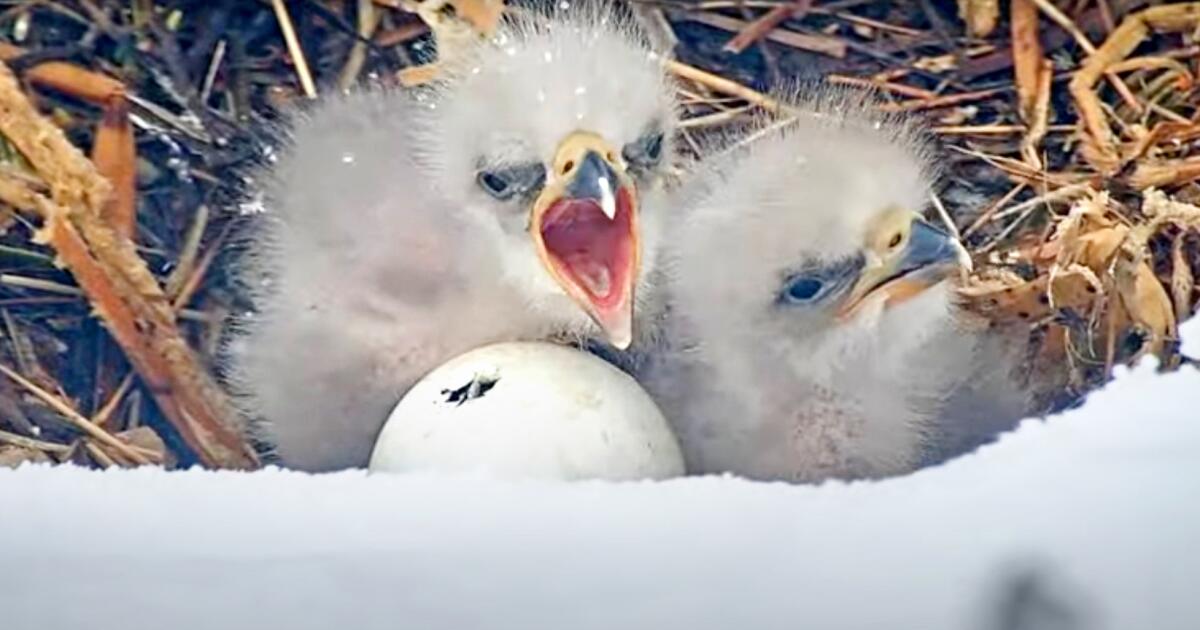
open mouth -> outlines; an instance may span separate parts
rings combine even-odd
[[[909,272],[894,276],[882,284],[873,291],[885,296],[885,305],[889,306],[895,306],[912,298],[931,288],[944,279],[927,274]]]
[[[897,297],[910,297],[943,281],[954,277],[959,265],[956,260],[945,260],[901,270],[880,282],[872,291],[882,291],[890,297],[889,302],[896,301]]]
[[[954,263],[936,263],[924,266],[902,269],[881,281],[844,309],[843,316],[853,315],[862,305],[873,298],[882,299],[885,307],[894,307],[915,297],[943,281],[953,277]]]
[[[899,290],[903,292],[905,287],[930,286],[940,280],[933,278],[927,269],[915,268],[900,271],[884,279],[871,289],[870,293],[879,292],[890,296]]]
[[[602,318],[620,308],[628,299],[634,271],[635,248],[632,204],[628,192],[623,188],[617,191],[615,213],[611,219],[605,215],[598,200],[562,198],[556,201],[549,207],[543,217],[540,229],[543,244],[555,271],[586,294],[587,299]]]
[[[958,268],[954,262],[946,261],[902,269],[880,281],[853,298],[840,309],[839,316],[844,319],[852,317],[867,303],[882,300],[884,307],[888,308],[897,306],[919,295],[944,281],[954,277],[954,271]]]

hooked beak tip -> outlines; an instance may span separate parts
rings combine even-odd
[[[600,181],[601,195],[599,204],[602,212],[610,221],[615,219],[617,210],[617,202],[610,183],[607,178],[602,178]]]
[[[632,345],[632,323],[628,317],[622,317],[619,322],[600,323],[602,329],[609,343],[614,347],[620,350],[626,350]]]
[[[633,289],[638,277],[639,250],[636,190],[622,163],[613,156],[615,150],[600,137],[589,132],[575,132],[561,142],[553,162],[555,175],[542,191],[535,203],[531,228],[537,242],[539,255],[554,278],[593,321],[608,344],[623,350],[633,344],[632,311]]]
[[[565,196],[576,199],[590,199],[595,200],[606,217],[611,221],[615,218],[617,210],[616,193],[621,184],[617,171],[595,151],[588,151],[570,176],[564,190]]]
[[[850,317],[873,296],[881,297],[885,305],[894,305],[905,301],[955,276],[963,277],[970,272],[972,265],[969,253],[958,240],[919,219],[915,219],[912,224],[910,238],[904,250],[893,255],[879,266],[864,273],[849,300],[839,312],[844,317]]]
[[[965,277],[972,273],[974,269],[973,261],[970,254],[965,245],[955,239],[954,244],[956,249],[957,257],[957,262],[961,269],[961,275]]]

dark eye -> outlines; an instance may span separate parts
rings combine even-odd
[[[539,162],[531,163],[491,170],[481,170],[477,172],[476,179],[478,185],[496,200],[507,201],[519,195],[526,195],[539,190],[545,180],[545,167]]]
[[[656,161],[660,158],[663,141],[663,134],[659,133],[649,138],[645,145],[645,156],[651,160]]]
[[[817,278],[806,276],[799,276],[790,280],[785,287],[782,298],[787,301],[798,304],[811,302],[821,294],[824,287],[824,282]]]
[[[633,166],[645,168],[657,164],[661,157],[664,138],[663,132],[655,132],[642,137],[636,141],[625,146],[622,150],[622,157]]]
[[[482,188],[491,195],[499,199],[504,199],[508,198],[507,193],[510,187],[509,182],[501,175],[489,172],[480,172],[477,176],[477,181]]]

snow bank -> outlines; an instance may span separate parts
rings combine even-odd
[[[1200,372],[1192,368],[1161,377],[1145,364],[1090,398],[1086,406],[1046,421],[1026,421],[1017,432],[970,456],[907,477],[881,482],[798,487],[721,478],[697,478],[658,483],[505,483],[484,479],[368,475],[358,472],[315,476],[272,470],[251,474],[143,470],[103,473],[40,466],[0,472],[0,626],[6,630],[99,628],[156,629],[592,628],[785,629],[1195,629],[1200,622]],[[1200,322],[1190,322],[1188,343],[1200,342]]]

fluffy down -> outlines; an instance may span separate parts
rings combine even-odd
[[[228,370],[253,425],[288,467],[319,471],[366,465],[375,436],[391,408],[418,378],[449,358],[475,347],[498,341],[557,339],[581,342],[597,335],[597,327],[548,275],[530,246],[528,205],[523,198],[501,201],[485,192],[477,182],[478,172],[530,160],[550,163],[556,140],[584,128],[619,146],[637,142],[650,130],[671,131],[675,109],[660,57],[647,49],[636,31],[601,8],[549,18],[531,16],[507,23],[493,41],[483,43],[438,85],[419,92],[372,91],[329,99],[296,118],[279,160],[262,174],[267,211],[248,240],[241,273],[259,308],[227,350]],[[642,216],[643,278],[653,268],[661,171],[650,167],[636,174]]]
[[[699,193],[680,201],[679,231],[665,244],[661,269],[667,288],[664,337],[640,357],[639,376],[677,429],[691,473],[731,472],[755,478],[810,482],[831,478],[871,478],[902,473],[976,446],[1018,421],[1029,401],[1010,374],[1015,358],[1005,354],[1003,341],[963,320],[954,303],[953,278],[947,278],[901,302],[868,301],[850,317],[839,316],[852,286],[878,257],[867,234],[896,212],[922,213],[937,179],[935,154],[918,127],[909,120],[878,114],[869,98],[846,92],[784,96],[795,111],[794,120],[774,119],[727,143],[693,173],[689,188]],[[794,284],[809,273],[822,283]]]

